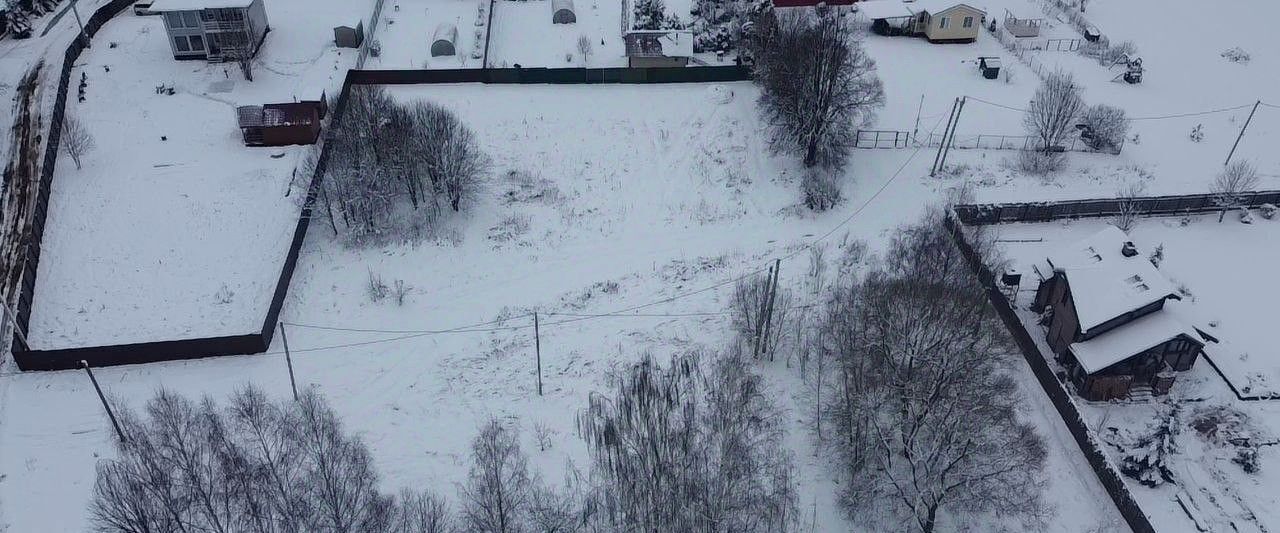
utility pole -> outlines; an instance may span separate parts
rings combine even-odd
[[[752,336],[753,340],[752,346],[753,350],[753,359],[758,358],[762,353],[764,323],[764,319],[767,309],[768,292],[770,289],[773,273],[774,265],[770,265],[765,280],[766,282],[765,293],[758,307],[754,331]]]
[[[533,317],[534,318],[535,336],[535,352],[537,372],[537,389],[539,397],[543,395],[543,388],[541,370],[540,343],[540,336],[539,319],[536,310]]]
[[[959,107],[956,112],[955,119],[952,123],[951,133],[950,137],[946,142],[946,148],[942,154],[942,159],[937,170],[943,170],[945,167],[945,163],[952,145],[954,144],[954,137],[958,126],[958,122],[964,107],[967,101],[967,97],[961,97],[959,103]]]
[[[121,442],[125,442],[127,440],[116,418],[89,365],[86,360],[81,360],[80,365],[87,373],[96,391],[98,396],[106,411]]]
[[[298,401],[298,395],[294,373],[291,361],[291,357],[284,322],[279,322],[281,337],[284,347],[292,391],[295,402]]]
[[[919,126],[923,103],[925,95],[922,93],[918,107],[917,115],[912,135],[918,142],[918,132]]]
[[[939,162],[941,158],[943,149],[946,143],[948,133],[955,118],[956,110],[959,105],[959,98],[956,98],[953,103],[953,107],[950,113],[946,126],[945,126],[942,140],[935,155],[935,159],[931,168],[930,176],[935,176]]]
[[[1224,166],[1228,165],[1236,149],[1251,121],[1257,109],[1261,102],[1260,101],[1256,101],[1246,121],[1242,127],[1234,144],[1224,164]]]
[[[72,0],[71,4],[71,8],[74,16],[80,29],[80,36],[85,48],[89,48],[91,45],[90,40],[85,29],[77,8],[77,0]]]

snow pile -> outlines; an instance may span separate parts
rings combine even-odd
[[[720,84],[716,84],[708,87],[706,91],[708,99],[711,103],[721,105],[726,104],[732,101],[734,97],[733,91],[724,85]]]

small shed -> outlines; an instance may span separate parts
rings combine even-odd
[[[447,56],[451,56],[456,54],[457,31],[456,26],[446,23],[441,23],[436,29],[433,38],[430,51],[432,57]]]
[[[314,144],[318,138],[321,130],[321,105],[317,102],[300,102],[241,106],[237,110],[238,124],[242,131],[244,143],[249,146],[280,146],[298,144]]]
[[[989,79],[996,79],[998,78],[1001,65],[999,57],[991,56],[979,57],[979,68],[984,78]]]
[[[626,54],[628,58],[628,66],[632,68],[663,67],[686,67],[693,55],[693,33],[688,30],[633,30],[623,35]]]
[[[364,36],[363,22],[361,20],[356,27],[340,26],[334,28],[334,36],[336,46],[346,48],[359,48],[363,42]]]
[[[556,24],[576,23],[576,14],[574,8],[573,0],[552,0],[551,5],[553,13],[552,22]]]

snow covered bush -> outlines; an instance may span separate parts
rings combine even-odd
[[[1258,473],[1261,467],[1256,441],[1266,440],[1266,436],[1262,435],[1246,414],[1232,407],[1223,405],[1215,405],[1197,409],[1190,423],[1191,427],[1208,442],[1220,447],[1235,447],[1235,455],[1230,459],[1247,473]]]
[[[635,0],[633,5],[632,30],[654,30],[683,29],[683,23],[678,15],[668,13],[663,0]]]
[[[610,379],[610,394],[592,394],[587,408],[578,414],[578,429],[590,453],[593,503],[601,531],[729,531],[746,533],[790,531],[798,522],[796,486],[791,458],[783,444],[784,434],[777,411],[770,401],[763,378],[753,371],[749,360],[734,352],[714,356],[694,354],[676,356],[665,367],[649,356]]]
[[[1259,212],[1264,219],[1270,220],[1274,218],[1277,212],[1277,206],[1270,203],[1266,203],[1259,206]]]
[[[1248,208],[1244,207],[1237,208],[1240,222],[1246,224],[1252,224],[1254,220],[1251,212]]]
[[[792,153],[800,155],[804,166],[840,170],[846,165],[857,129],[869,121],[884,102],[884,87],[875,74],[875,63],[862,47],[855,28],[849,19],[834,12],[813,16],[789,11],[780,15],[770,35],[761,38],[767,43],[757,59],[754,78],[762,90],[758,105],[769,127],[771,149],[777,153]]]
[[[1204,137],[1203,126],[1202,124],[1197,124],[1191,131],[1189,135],[1189,139],[1193,141],[1198,143],[1203,141]]]
[[[1031,175],[1044,176],[1058,172],[1065,167],[1066,157],[1062,152],[1048,152],[1024,150],[1018,152],[1015,162],[1017,168],[1022,171]]]
[[[1118,152],[1120,147],[1123,143],[1130,127],[1130,122],[1123,109],[1103,104],[1097,104],[1087,108],[1079,121],[1085,126],[1089,136],[1086,140],[1087,145],[1093,150]]]
[[[1227,60],[1234,63],[1248,63],[1251,59],[1251,55],[1239,47],[1234,47],[1223,51],[1220,55]]]
[[[824,211],[834,208],[843,198],[836,173],[825,169],[814,168],[805,170],[801,185],[802,199],[805,206],[814,211]]]
[[[1141,206],[1139,200],[1145,189],[1145,185],[1140,182],[1133,182],[1121,188],[1117,193],[1118,205],[1118,213],[1113,220],[1113,225],[1127,233],[1134,228],[1141,214]]]
[[[1226,166],[1211,185],[1211,191],[1215,205],[1221,207],[1219,222],[1222,222],[1227,210],[1233,207],[1240,207],[1245,200],[1247,193],[1256,189],[1259,183],[1259,178],[1256,168],[1246,160],[1239,160]]]
[[[250,388],[235,393],[225,407],[206,397],[198,403],[163,389],[147,402],[142,415],[126,409],[119,417],[126,440],[117,442],[115,458],[99,460],[90,511],[94,532],[121,533],[176,531],[390,531],[408,533],[442,533],[453,529],[444,502],[429,492],[403,492],[399,498],[378,491],[379,480],[366,445],[358,437],[348,434],[332,409],[313,391],[305,391],[298,400],[271,401],[260,391]]]
[[[1027,530],[1034,530],[1044,513],[1041,486],[1046,457],[1046,445],[1033,426],[1020,419],[1018,386],[1010,370],[1015,356],[1000,321],[988,306],[984,289],[968,270],[936,211],[924,221],[896,232],[885,255],[870,272],[854,283],[836,289],[828,299],[818,330],[822,351],[832,354],[837,362],[829,372],[838,392],[828,401],[824,415],[837,435],[832,440],[843,487],[839,500],[848,514],[862,520],[884,520],[876,530],[934,531],[940,513],[990,513],[1022,521]],[[980,256],[992,247],[984,236],[975,236],[974,245]]]
[[[577,49],[580,55],[583,59],[584,64],[588,64],[593,51],[593,44],[591,39],[585,35],[580,35],[577,41]]]
[[[1123,474],[1146,486],[1155,487],[1175,479],[1169,464],[1169,456],[1177,451],[1176,438],[1180,432],[1180,409],[1175,406],[1172,410],[1157,421],[1140,430],[1128,428],[1110,428],[1103,435],[1104,440],[1119,451],[1121,455],[1118,467]]]

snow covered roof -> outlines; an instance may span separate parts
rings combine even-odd
[[[162,12],[171,11],[185,11],[207,9],[232,8],[245,8],[253,4],[254,0],[155,0],[149,9],[152,11]]]
[[[940,13],[958,6],[965,6],[975,11],[985,14],[985,11],[954,0],[916,0],[912,1],[890,0],[871,0],[854,4],[859,12],[871,19],[883,19],[911,17],[920,12],[927,12],[933,14]]]
[[[691,31],[685,30],[635,30],[627,32],[624,36],[627,57],[693,57],[693,35]]]
[[[1151,348],[1180,336],[1185,336],[1203,345],[1203,342],[1194,329],[1185,324],[1170,313],[1159,311],[1139,318],[1118,328],[1086,341],[1073,343],[1069,348],[1085,372],[1091,374],[1097,372]]]
[[[1108,227],[1049,256],[1048,261],[1055,271],[1063,272],[1069,284],[1081,331],[1086,332],[1090,329],[1123,314],[1167,298],[1179,298],[1174,286],[1153,266],[1148,258],[1139,252],[1128,258],[1121,251],[1131,240],[1124,232],[1114,226]]]

